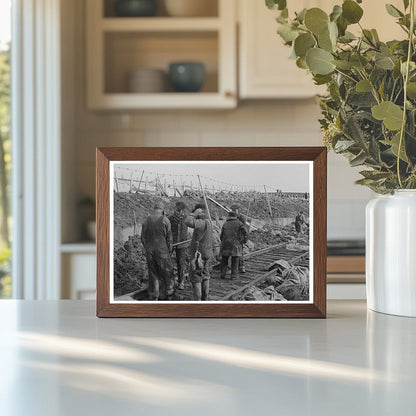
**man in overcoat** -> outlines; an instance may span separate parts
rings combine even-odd
[[[154,206],[154,211],[145,221],[142,226],[141,240],[144,248],[147,262],[149,278],[149,296],[151,300],[164,300],[171,299],[174,293],[174,288],[173,269],[171,257],[172,247],[172,238],[171,225],[169,220],[164,214],[164,206],[162,202],[157,202]]]
[[[205,204],[196,204],[192,213],[185,218],[185,224],[189,227],[194,229],[191,242],[189,247],[190,265],[189,275],[193,290],[193,300],[208,300],[209,292],[210,275],[213,257],[214,257],[213,246],[213,240],[212,223],[207,217],[207,213]]]
[[[223,225],[220,237],[221,241],[221,246],[220,250],[221,258],[221,273],[220,277],[224,279],[226,275],[227,271],[229,258],[231,257],[231,279],[235,279],[239,277],[239,264],[240,260],[243,255],[243,244],[247,242],[248,236],[246,228],[241,221],[237,218],[237,214],[231,210],[226,221]]]
[[[185,219],[185,213],[186,205],[182,201],[178,201],[175,206],[175,209],[173,213],[169,218],[171,225],[173,241],[177,267],[177,278],[176,287],[180,290],[184,290],[185,277],[187,272],[187,244],[183,243],[188,239],[188,228],[184,221]]]
[[[235,212],[237,215],[238,220],[243,223],[248,235],[249,226],[246,221],[247,218],[243,215],[241,214],[240,207],[238,204],[233,204],[231,207],[231,211]],[[246,273],[245,264],[244,260],[243,255],[242,255],[239,260],[239,272],[242,273]]]

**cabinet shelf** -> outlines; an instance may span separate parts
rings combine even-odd
[[[129,31],[142,32],[150,32],[189,31],[197,32],[202,31],[215,31],[220,30],[221,24],[221,20],[215,17],[199,18],[184,18],[162,17],[157,17],[153,18],[105,18],[101,19],[101,29],[105,32],[110,32],[114,31],[119,32]]]
[[[116,108],[125,110],[132,109],[198,109],[209,108],[213,109],[222,108],[235,108],[235,97],[231,95],[215,93],[164,93],[146,94],[120,93],[118,94],[104,94],[98,98],[94,105],[95,108],[103,110]]]

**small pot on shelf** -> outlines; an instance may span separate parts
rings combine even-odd
[[[174,17],[210,17],[218,15],[218,4],[217,0],[165,0],[165,7],[168,15]]]
[[[116,16],[121,17],[148,17],[155,16],[157,12],[157,0],[118,0],[114,5],[114,9]]]
[[[128,82],[128,91],[131,93],[161,93],[166,92],[167,88],[167,75],[165,71],[160,69],[148,68],[137,68],[129,71]]]
[[[177,92],[198,92],[202,87],[204,83],[205,79],[205,67],[203,63],[200,62],[184,61],[182,62],[174,62],[169,65],[169,79],[173,89]]]

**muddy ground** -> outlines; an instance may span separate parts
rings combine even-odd
[[[140,237],[140,231],[141,225],[152,210],[156,200],[163,200],[165,207],[165,211],[168,215],[172,212],[177,201],[183,201],[191,211],[195,204],[201,202],[200,195],[194,195],[183,198],[176,197],[163,197],[148,193],[142,194],[116,193],[114,197],[114,224],[115,230],[133,226],[136,221],[136,236],[131,235],[128,241],[114,240],[114,293],[116,297],[135,291],[147,286],[147,276],[146,263]],[[264,228],[250,231],[248,247],[245,248],[245,252],[256,250],[275,244],[284,242],[291,243],[295,241],[295,233],[294,224],[290,224],[285,227],[278,227],[272,224],[265,196],[255,195],[251,199],[241,193],[238,200],[238,194],[231,196],[227,194],[222,195],[216,195],[218,202],[227,207],[237,202],[240,206],[242,213],[259,220],[264,221]],[[303,210],[308,222],[309,200],[293,200],[274,197],[270,201],[273,214],[279,218],[294,218],[299,211]],[[218,247],[221,228],[227,214],[224,210],[213,203],[208,203],[213,222],[214,236],[214,244]],[[308,243],[306,235],[300,243],[304,244]],[[217,247],[216,254],[219,255],[219,248]]]

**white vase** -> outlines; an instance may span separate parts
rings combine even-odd
[[[380,196],[367,204],[366,211],[366,273],[367,305],[369,309],[379,312],[396,315],[416,317],[416,190],[397,190],[393,196]]]

